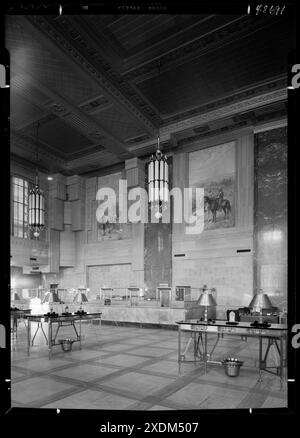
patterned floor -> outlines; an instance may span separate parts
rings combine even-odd
[[[232,354],[244,361],[239,377],[227,377],[222,366],[210,365],[205,375],[203,365],[188,363],[182,365],[181,375],[178,371],[177,354],[177,332],[173,330],[103,325],[99,327],[90,324],[85,327],[85,338],[80,351],[78,343],[73,344],[72,352],[63,352],[59,346],[54,347],[52,358],[48,360],[48,353],[45,341],[39,333],[36,339],[36,344],[31,350],[30,358],[27,356],[25,327],[21,322],[18,332],[18,339],[12,343],[12,407],[118,410],[158,410],[266,408],[287,407],[287,392],[285,383],[281,388],[279,377],[264,373],[263,382],[258,382],[258,372],[255,366],[258,355],[257,348],[257,340],[248,338],[247,342],[228,336],[222,339],[214,354],[214,359],[218,360]],[[213,344],[214,339],[210,338],[209,343]],[[68,336],[68,332],[59,334]]]

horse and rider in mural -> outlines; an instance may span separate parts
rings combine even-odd
[[[217,212],[220,211],[224,213],[224,218],[222,219],[228,219],[231,213],[231,205],[229,200],[224,198],[224,194],[222,189],[223,188],[219,189],[218,194],[216,194],[211,190],[208,191],[208,195],[204,195],[204,210],[208,212],[209,211],[211,212],[212,216],[213,217],[209,220],[212,222],[216,222],[217,220]]]

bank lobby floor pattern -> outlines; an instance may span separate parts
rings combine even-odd
[[[11,372],[12,384],[11,395],[12,407],[37,408],[118,410],[190,410],[212,409],[271,408],[287,407],[287,392],[285,383],[281,388],[279,377],[264,373],[262,382],[258,382],[258,370],[254,366],[258,355],[256,339],[248,339],[247,343],[236,337],[226,336],[215,351],[214,359],[221,359],[232,354],[245,362],[238,377],[227,377],[222,366],[210,365],[205,373],[202,365],[191,363],[182,364],[180,375],[178,368],[178,333],[174,330],[107,325],[103,324],[84,336],[81,351],[78,342],[74,344],[71,352],[63,352],[60,346],[55,346],[50,360],[45,342],[40,333],[35,340],[36,344],[31,350],[30,356],[27,355],[25,326],[19,325],[18,339],[11,343]],[[213,344],[214,339],[210,338],[208,343]]]

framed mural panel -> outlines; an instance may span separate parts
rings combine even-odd
[[[189,153],[189,187],[194,188],[200,188],[204,189],[204,231],[207,230],[234,227],[235,223],[235,191],[236,169],[236,145],[233,140],[232,142],[227,143],[195,151]],[[196,199],[193,199],[192,206],[192,212],[195,214]]]
[[[115,212],[115,216],[111,217],[108,214],[106,209],[104,216],[100,217],[97,223],[97,241],[112,240],[118,240],[127,239],[132,237],[132,224],[128,222],[129,223],[119,223],[119,182],[122,178],[122,172],[117,173],[103,176],[97,178],[97,185],[96,192],[101,188],[106,188],[113,189],[115,196],[115,203],[114,208]],[[102,204],[98,201],[98,205]]]

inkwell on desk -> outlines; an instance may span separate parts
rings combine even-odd
[[[69,308],[67,304],[65,307],[64,313],[63,311],[62,316],[70,316],[73,314],[69,312]]]

